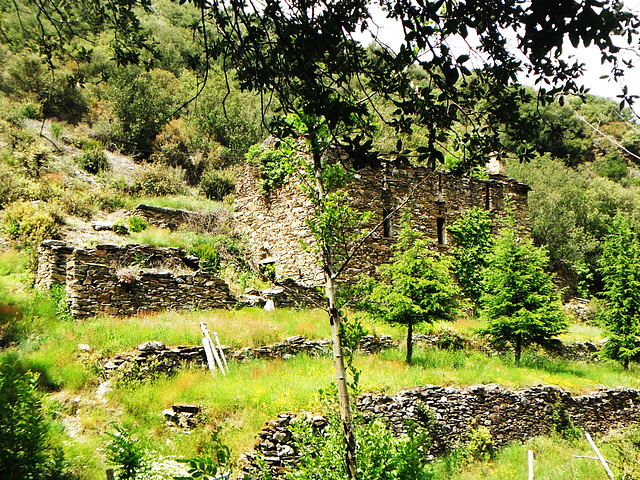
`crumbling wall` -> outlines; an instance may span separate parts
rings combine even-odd
[[[413,228],[423,233],[426,239],[431,239],[438,248],[446,249],[448,243],[446,227],[474,206],[493,212],[496,225],[506,213],[505,200],[509,203],[517,222],[526,227],[529,223],[527,204],[529,187],[500,175],[492,175],[488,181],[436,171],[424,167],[387,164],[378,169],[366,168],[358,172],[349,187],[349,201],[356,211],[373,213],[368,224],[358,226],[365,232],[377,225],[382,224],[368,239],[352,261],[344,276],[346,280],[355,279],[360,273],[373,274],[377,266],[388,261],[400,229],[399,214],[383,223],[385,215],[407,200],[402,210],[411,212]],[[252,260],[258,264],[262,262],[273,263],[278,277],[289,277],[302,285],[321,285],[325,279],[314,255],[302,247],[302,243],[312,247],[315,242],[305,221],[312,209],[312,204],[293,180],[265,196],[259,191],[260,179],[258,168],[254,165],[248,165],[239,175],[236,185],[236,210],[235,217],[239,227],[249,238]]]
[[[357,407],[367,417],[379,417],[387,420],[396,434],[406,433],[408,419],[419,425],[429,423],[432,430],[432,445],[426,455],[430,456],[442,453],[464,442],[466,434],[471,427],[483,426],[489,430],[496,446],[501,447],[512,441],[521,441],[548,433],[553,429],[553,415],[556,405],[562,405],[575,425],[591,433],[604,433],[614,428],[632,425],[638,421],[640,410],[639,391],[627,388],[605,389],[591,394],[574,396],[553,386],[540,386],[515,391],[496,385],[483,385],[459,388],[428,385],[401,391],[394,395],[366,393],[357,398]],[[326,420],[320,415],[283,413],[277,419],[267,423],[259,435],[254,451],[244,455],[246,462],[245,471],[250,472],[256,467],[256,451],[275,474],[282,474],[286,465],[296,462],[295,439],[289,426],[302,418],[312,423],[318,432],[326,426]]]
[[[53,240],[44,240],[38,248],[38,262],[35,285],[36,288],[42,290],[49,290],[54,284],[63,285],[66,283],[67,265],[68,259],[74,249],[63,241]]]
[[[80,318],[102,313],[121,315],[130,315],[145,311],[191,309],[208,309],[234,306],[238,301],[230,294],[228,285],[215,275],[198,271],[198,258],[187,254],[179,248],[158,248],[147,245],[99,245],[94,248],[73,248],[61,241],[45,241],[40,245],[38,271],[36,284],[39,288],[48,289],[54,284],[65,284],[68,304],[74,317]],[[121,274],[123,267],[131,268],[126,275]]]
[[[108,260],[120,259],[127,253],[125,248],[110,246],[104,248],[88,249],[77,249],[71,254],[67,270],[67,300],[74,317],[87,317],[101,312],[117,315],[131,315],[144,311],[155,311],[167,309],[177,310],[184,309],[207,309],[233,306],[237,302],[230,294],[228,285],[222,280],[214,275],[198,271],[194,273],[178,274],[169,271],[159,272],[140,271],[138,274],[124,278],[118,275],[117,263]]]

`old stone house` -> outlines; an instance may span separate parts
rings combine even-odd
[[[381,169],[366,168],[357,172],[355,180],[349,187],[349,199],[355,210],[372,212],[371,226],[383,223],[366,242],[350,263],[350,267],[345,272],[345,279],[353,279],[360,273],[373,274],[377,266],[388,261],[392,253],[391,248],[397,239],[399,216],[382,222],[394,208],[409,198],[403,209],[411,212],[413,227],[435,243],[438,248],[446,250],[448,244],[447,227],[472,207],[484,208],[492,212],[495,218],[505,215],[505,200],[508,199],[517,222],[529,226],[527,198],[530,187],[498,173],[490,174],[487,181],[468,176],[460,176],[419,166],[396,165],[392,162],[383,162]],[[288,277],[305,286],[322,285],[325,277],[313,254],[302,246],[315,244],[305,220],[311,211],[312,205],[296,182],[292,180],[266,196],[260,192],[260,173],[257,166],[248,164],[239,175],[236,186],[235,218],[239,228],[248,236],[253,261],[260,265],[269,264],[273,266],[277,277]]]

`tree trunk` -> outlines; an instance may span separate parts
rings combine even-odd
[[[515,360],[515,366],[518,367],[520,363],[520,361],[522,350],[522,342],[521,338],[517,337],[516,340],[514,348]]]
[[[630,362],[629,357],[625,357],[624,360],[624,370],[629,370],[629,364]]]
[[[355,480],[357,473],[356,442],[354,433],[347,381],[347,374],[345,369],[340,331],[341,323],[340,314],[336,306],[335,298],[336,278],[334,277],[335,263],[332,246],[330,240],[320,244],[322,251],[322,266],[325,273],[325,294],[327,298],[333,345],[333,360],[337,387],[340,412],[345,440],[345,456],[348,478]],[[322,154],[313,128],[309,128],[308,135],[314,162],[314,176],[317,198],[316,208],[321,216],[324,212],[324,205],[325,193],[323,177]]]
[[[411,366],[412,356],[413,345],[412,342],[412,331],[413,323],[410,319],[408,325],[407,342],[407,346],[406,363]]]
[[[341,318],[338,310],[335,305],[335,287],[334,280],[327,274],[326,289],[326,294],[329,304],[329,310],[333,348],[333,360],[339,400],[339,404],[341,417],[345,439],[345,459],[349,478],[356,479],[356,468],[357,464],[356,453],[356,443],[353,428],[346,372],[342,351],[342,346],[340,332]]]

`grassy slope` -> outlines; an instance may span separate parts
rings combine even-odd
[[[320,410],[317,391],[331,386],[333,372],[330,359],[301,356],[287,360],[257,360],[231,365],[231,373],[224,379],[201,370],[185,370],[172,377],[161,376],[149,381],[118,381],[102,402],[96,395],[96,389],[103,380],[97,367],[108,355],[133,349],[145,340],[159,340],[169,344],[198,344],[200,340],[198,323],[204,319],[220,335],[223,342],[235,347],[265,345],[299,333],[311,338],[328,338],[329,328],[324,312],[279,310],[272,312],[252,310],[152,314],[124,319],[101,316],[80,323],[56,319],[55,305],[47,296],[39,295],[24,286],[20,256],[9,253],[1,257],[0,303],[7,312],[21,312],[20,345],[4,351],[18,351],[26,367],[41,372],[42,384],[50,390],[50,406],[73,437],[67,444],[71,457],[86,465],[85,478],[100,478],[105,467],[97,452],[111,421],[117,421],[148,441],[151,448],[166,455],[192,455],[203,447],[212,429],[220,428],[224,439],[237,454],[252,447],[257,432],[265,422],[283,411]],[[589,364],[550,359],[534,352],[525,353],[522,368],[513,368],[511,355],[489,356],[476,352],[418,349],[415,353],[415,364],[410,367],[403,364],[404,352],[394,349],[375,356],[359,356],[355,363],[362,372],[361,388],[365,391],[391,391],[422,384],[467,385],[481,383],[498,383],[515,388],[543,383],[557,385],[576,393],[596,389],[602,385],[640,387],[640,370],[636,367],[627,373],[614,364]],[[205,428],[188,436],[167,428],[160,413],[175,403],[197,403],[203,407]],[[462,478],[503,478],[525,447],[515,446],[500,453],[497,463],[466,466],[457,473]],[[538,439],[533,442],[557,442],[553,448],[539,448],[546,454],[556,448],[558,459],[564,458],[573,447],[562,441]],[[580,339],[598,340],[600,333],[596,327],[576,326],[572,329]],[[400,341],[403,331],[385,325],[366,325],[374,333],[390,333]],[[461,331],[470,331],[474,323],[468,319],[455,324]],[[76,346],[82,342],[92,346],[91,354],[79,352]],[[567,478],[592,478],[588,476],[568,476]]]

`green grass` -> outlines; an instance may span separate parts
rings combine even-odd
[[[330,337],[330,330],[326,313],[322,310],[300,311],[285,309],[267,312],[262,309],[222,310],[203,312],[166,312],[119,318],[102,315],[78,322],[56,319],[56,303],[46,294],[38,293],[24,285],[23,256],[3,253],[0,263],[0,311],[5,321],[18,325],[17,343],[3,351],[17,353],[24,368],[39,372],[41,385],[49,391],[49,400],[59,419],[70,421],[74,437],[67,437],[66,447],[70,458],[85,467],[82,479],[102,478],[105,466],[96,450],[100,449],[110,422],[117,420],[137,436],[147,439],[150,448],[163,454],[192,456],[202,449],[214,429],[220,429],[224,439],[236,455],[253,447],[257,433],[264,423],[284,411],[319,411],[318,389],[330,388],[334,376],[331,358],[299,356],[288,360],[254,360],[242,363],[231,362],[229,376],[214,375],[202,369],[184,369],[172,376],[160,375],[152,381],[117,383],[103,402],[96,398],[96,388],[103,380],[98,367],[109,355],[134,350],[145,341],[158,340],[168,345],[200,344],[201,335],[199,325],[202,321],[219,334],[221,342],[234,348],[267,345],[299,333],[313,339]],[[490,356],[478,351],[451,351],[416,347],[413,366],[404,364],[404,328],[369,322],[364,325],[370,334],[391,334],[401,347],[376,355],[356,357],[355,364],[361,371],[361,390],[395,392],[400,389],[429,384],[460,386],[497,383],[513,389],[549,383],[577,394],[606,387],[626,386],[640,389],[640,367],[634,364],[629,372],[614,364],[577,362],[551,358],[532,349],[525,350],[520,368],[514,368],[512,354]],[[585,454],[584,447],[556,439],[540,438],[523,445],[513,445],[501,451],[494,462],[469,464],[441,477],[456,480],[522,478],[526,471],[520,462],[526,457],[526,448],[533,448],[542,466],[537,478],[593,479],[594,464],[586,460],[572,459],[571,454]],[[167,428],[160,412],[176,403],[195,403],[203,408],[203,427],[187,436]],[[466,335],[472,334],[479,322],[471,318],[462,318],[455,322],[421,326],[419,330],[425,332],[453,329]],[[601,330],[587,325],[572,325],[565,339],[586,339],[597,342]],[[77,350],[80,343],[92,346],[91,354]],[[617,450],[604,444],[604,449],[612,456]]]
[[[139,204],[143,204],[160,207],[179,209],[194,211],[200,211],[213,212],[221,210],[229,210],[229,206],[222,202],[210,200],[201,195],[175,195],[171,196],[158,197],[140,196],[125,197],[124,201],[124,207],[128,209],[133,208]]]
[[[575,458],[596,456],[585,438],[568,441],[555,436],[534,438],[524,443],[514,443],[499,451],[495,459],[487,462],[474,462],[457,469],[449,469],[446,461],[440,462],[436,467],[436,478],[443,480],[489,480],[528,479],[528,450],[534,451],[534,474],[536,480],[600,480],[608,477],[599,461],[587,458]],[[637,447],[638,430],[633,428],[611,432],[609,435],[594,439],[605,458],[613,463],[610,467],[617,478],[636,478],[640,470],[640,451]],[[623,476],[626,467],[627,477]]]

